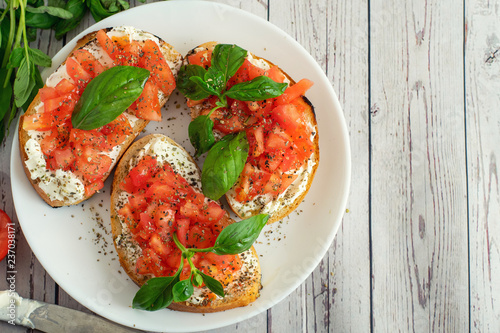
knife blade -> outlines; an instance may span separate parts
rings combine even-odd
[[[11,290],[0,291],[0,320],[5,321],[11,324],[20,325],[46,332],[57,333],[75,332],[79,333],[90,332],[115,333],[137,333],[142,331],[140,331],[117,324],[95,315],[90,314],[56,305],[24,298],[20,297],[17,293]]]

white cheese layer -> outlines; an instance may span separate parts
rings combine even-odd
[[[25,150],[31,167],[27,167],[30,171],[32,179],[40,178],[39,187],[45,191],[50,200],[59,200],[74,203],[83,199],[85,194],[83,183],[78,179],[76,175],[69,171],[58,170],[54,172],[46,168],[46,163],[41,152],[39,143],[44,136],[44,132],[34,131],[29,131],[28,134],[31,147],[29,150],[27,145]],[[108,37],[130,35],[130,40],[134,40],[139,42],[143,42],[148,39],[154,40],[160,47],[164,54],[169,54],[170,50],[159,43],[159,39],[155,36],[149,33],[130,27],[117,27],[107,32]],[[93,40],[85,45],[83,48],[89,51],[105,68],[114,62],[100,45],[97,40]],[[65,63],[46,79],[46,86],[51,87],[55,87],[61,80],[66,79],[73,81],[67,72]],[[112,160],[111,169],[116,163],[122,147],[118,146],[109,152],[102,152],[102,154],[109,156]],[[134,114],[126,111],[124,114],[127,118],[133,128],[139,120]],[[180,67],[180,54],[174,63],[166,59],[172,71],[176,73]],[[167,98],[163,92],[159,91],[158,95],[160,103],[163,104]],[[39,103],[35,108],[37,112],[43,112],[43,103]],[[38,150],[34,148],[34,142],[38,143]],[[59,184],[66,184],[64,187]],[[60,185],[61,189],[57,189]]]
[[[56,170],[55,172],[46,168],[46,162],[39,143],[37,140],[31,138],[26,142],[25,151],[29,158],[25,163],[29,171],[33,180],[39,179],[38,185],[47,195],[53,201],[58,200],[70,203],[76,203],[84,197],[85,192],[85,188],[81,180],[74,175],[71,171]]]

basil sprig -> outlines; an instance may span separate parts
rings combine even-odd
[[[142,92],[150,73],[148,70],[142,68],[129,66],[115,66],[105,71],[89,82],[81,97],[75,107],[72,116],[72,124],[74,128],[85,130],[90,130],[98,128],[111,122],[128,108],[134,101],[138,99]]]
[[[278,83],[269,78],[264,76],[258,77],[250,81],[233,85],[229,90],[226,90],[227,82],[236,73],[243,63],[247,54],[246,50],[236,45],[226,44],[217,44],[212,52],[211,65],[206,71],[202,66],[194,65],[188,65],[181,67],[178,75],[177,84],[178,89],[187,97],[193,100],[201,100],[213,95],[219,98],[215,108],[210,111],[208,117],[219,108],[228,107],[227,97],[238,100],[245,101],[259,101],[280,96],[285,90],[288,85],[287,83]],[[211,148],[215,141],[212,131],[214,125],[212,120],[209,118],[195,122],[191,122],[188,129],[190,133],[199,133],[195,135],[190,135],[190,140],[196,151],[196,155],[198,156],[206,152]],[[210,130],[206,129],[210,126]]]
[[[173,240],[182,253],[182,258],[178,270],[173,276],[165,277],[156,277],[149,280],[142,286],[136,294],[131,305],[135,309],[140,309],[150,311],[154,311],[168,307],[173,302],[184,302],[190,298],[194,291],[194,286],[200,287],[202,283],[215,294],[224,298],[224,288],[220,282],[212,277],[204,273],[195,267],[191,259],[196,252],[212,252],[219,255],[224,254],[238,254],[250,249],[269,219],[269,215],[261,214],[239,222],[230,225],[223,229],[219,235],[213,247],[201,249],[193,248],[186,248],[179,242],[175,233],[173,235]],[[183,268],[184,259],[186,259],[191,269],[191,275],[185,280],[179,281],[179,275]]]
[[[204,163],[202,173],[202,187],[204,195],[216,201],[229,190],[236,182],[245,165],[248,156],[249,146],[245,131],[234,134],[226,135],[211,148]]]

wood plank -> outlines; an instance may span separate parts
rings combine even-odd
[[[370,332],[370,275],[369,220],[369,121],[368,52],[368,1],[330,1],[326,14],[328,21],[327,68],[327,74],[339,98],[349,130],[352,168],[350,198],[347,205],[348,211],[344,216],[342,224],[329,251],[329,264],[326,268],[329,299],[329,311],[330,331],[349,332]]]
[[[498,25],[500,18],[498,8],[500,1],[489,1],[471,0],[466,3],[466,23],[467,27],[465,51],[467,146],[469,198],[470,268],[470,326],[473,331],[496,332],[500,331],[500,286],[499,282],[500,256],[498,245],[500,232],[500,199],[498,158],[500,154],[500,115],[498,111],[500,100],[500,82],[497,77],[500,70],[500,31]]]
[[[464,107],[462,1],[386,1],[376,0],[370,2],[371,126],[372,164],[371,169],[373,284],[373,331],[439,331],[462,332],[468,329],[467,195],[466,191]]]
[[[269,330],[273,332],[295,332],[305,330],[317,332],[328,332],[330,327],[329,309],[331,305],[331,290],[329,283],[329,264],[330,258],[327,252],[319,265],[303,284],[295,291],[268,311],[268,320]],[[269,21],[286,32],[300,43],[314,58],[326,72],[328,44],[327,23],[327,1],[306,2],[298,0],[288,1],[273,1],[269,5]]]

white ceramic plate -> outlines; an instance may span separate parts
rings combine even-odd
[[[260,298],[250,306],[204,315],[163,310],[153,313],[131,309],[131,301],[138,288],[121,269],[113,246],[109,223],[109,199],[111,179],[107,181],[102,192],[81,205],[53,209],[40,199],[27,179],[20,162],[18,140],[14,139],[11,160],[11,182],[16,211],[24,234],[32,249],[43,266],[55,281],[69,294],[87,308],[113,321],[132,327],[154,331],[190,331],[211,329],[242,321],[270,308],[292,292],[308,277],[326,253],[341,222],[347,198],[350,176],[350,155],[347,130],[340,105],[328,79],[313,58],[290,36],[265,20],[241,10],[215,3],[199,1],[169,1],[140,6],[104,20],[89,28],[64,47],[53,59],[54,67],[44,72],[45,76],[64,60],[79,38],[88,32],[111,26],[128,25],[154,33],[172,45],[183,54],[201,43],[214,40],[227,43],[235,43],[278,65],[295,79],[308,78],[316,83],[307,94],[315,107],[319,128],[321,160],[314,182],[305,200],[296,211],[279,223],[267,226],[256,245],[262,268],[262,288]],[[176,92],[167,104],[163,123],[149,123],[145,133],[159,132],[168,135],[193,152],[187,136],[188,114],[183,98]]]

